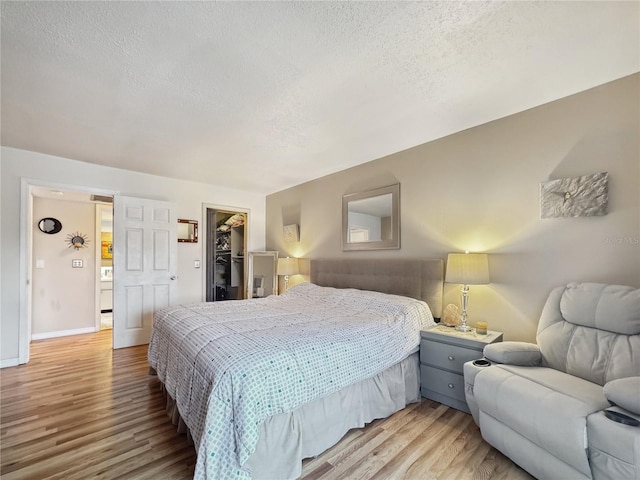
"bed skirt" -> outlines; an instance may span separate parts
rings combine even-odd
[[[352,428],[361,428],[367,423],[379,418],[385,418],[402,409],[408,404],[420,401],[419,354],[415,353],[374,377],[346,387],[339,391],[301,406],[289,413],[278,414],[269,418],[262,424],[256,449],[245,466],[252,471],[252,480],[295,479],[300,477],[302,469],[302,459],[317,456],[335,444]],[[174,401],[164,389],[166,400],[166,410],[174,425],[192,441],[189,432],[178,411]]]

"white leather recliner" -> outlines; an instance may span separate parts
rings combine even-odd
[[[625,286],[590,283],[573,283],[552,291],[544,307],[538,327],[535,344],[520,342],[506,342],[489,345],[484,349],[484,356],[492,365],[480,366],[468,361],[464,366],[466,400],[484,439],[538,479],[591,479],[640,480],[640,426],[630,425],[640,419],[640,290]],[[606,411],[618,412],[626,416],[621,424],[608,418],[616,415]]]

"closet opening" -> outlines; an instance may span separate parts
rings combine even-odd
[[[207,242],[206,251],[206,301],[215,301],[238,300],[245,298],[245,282],[246,232],[247,214],[244,212],[207,208],[206,213]]]

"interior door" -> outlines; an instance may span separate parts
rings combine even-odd
[[[177,221],[174,204],[135,197],[114,196],[113,249],[113,348],[122,348],[137,345],[148,344],[155,311],[172,303],[176,286],[177,256]]]

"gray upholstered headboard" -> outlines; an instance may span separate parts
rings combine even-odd
[[[353,288],[376,291],[410,297],[423,300],[428,304],[434,317],[440,318],[442,310],[443,282],[444,264],[443,259],[423,259],[419,260],[399,259],[343,259],[315,260],[311,259],[310,264],[310,281],[316,285],[340,288]]]

